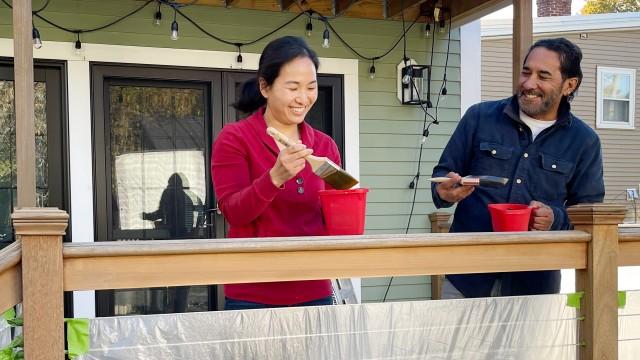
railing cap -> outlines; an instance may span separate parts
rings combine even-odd
[[[441,220],[448,221],[452,214],[447,212],[433,212],[435,213],[431,213],[428,215],[430,220],[432,221],[437,220]]]
[[[604,225],[619,224],[623,222],[626,212],[626,208],[624,205],[608,203],[587,203],[570,206],[567,210],[568,215],[572,224],[577,225]]]
[[[64,211],[54,208],[24,207],[26,208],[16,208],[11,216],[16,235],[64,235],[68,224],[68,214]]]

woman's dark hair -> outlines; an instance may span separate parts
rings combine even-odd
[[[261,55],[256,78],[250,79],[243,84],[239,100],[233,104],[234,108],[245,113],[252,113],[262,106],[266,104],[266,100],[260,92],[258,79],[262,78],[268,85],[272,85],[275,80],[278,76],[282,67],[291,61],[298,58],[309,58],[313,63],[317,71],[319,65],[319,61],[316,54],[306,43],[302,38],[291,36],[285,36],[272,41],[266,46]]]
[[[578,79],[577,85],[573,92],[567,96],[567,101],[571,101],[580,86],[583,76],[581,68],[582,53],[580,48],[570,41],[564,38],[556,38],[552,39],[543,39],[536,42],[531,46],[524,60],[525,63],[532,50],[538,47],[542,47],[554,52],[557,53],[560,59],[560,68],[563,80],[575,77]]]

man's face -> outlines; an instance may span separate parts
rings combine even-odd
[[[563,80],[560,65],[560,59],[557,53],[542,47],[537,47],[530,52],[523,67],[519,77],[517,93],[518,101],[520,109],[526,114],[538,120],[556,120],[559,106],[562,96],[568,96],[574,90],[577,85],[577,78],[571,78]]]

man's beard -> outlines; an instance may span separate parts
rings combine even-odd
[[[530,91],[529,93],[540,95],[542,100],[541,104],[529,104],[523,99],[525,96],[525,91],[519,91],[518,94],[518,102],[520,110],[524,112],[528,116],[535,118],[538,116],[543,115],[549,112],[554,105],[556,99],[560,97],[560,91],[555,91],[549,95],[536,91]]]

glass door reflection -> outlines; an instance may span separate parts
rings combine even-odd
[[[210,234],[205,224],[205,207],[208,183],[207,168],[207,102],[208,92],[206,86],[145,82],[139,84],[133,81],[106,82],[107,113],[105,117],[109,125],[108,156],[110,160],[111,220],[110,241],[208,238]],[[181,286],[136,290],[115,290],[113,300],[113,315],[144,314],[195,311],[205,311],[209,309],[209,288],[205,286]]]

